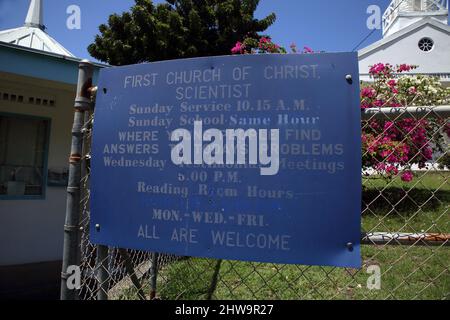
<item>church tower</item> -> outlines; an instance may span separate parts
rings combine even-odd
[[[449,0],[392,0],[391,3],[383,15],[383,37],[387,37],[397,32],[422,19],[429,17],[446,25],[447,25],[448,15],[448,6]]]
[[[370,67],[378,63],[389,63],[393,65],[408,64],[419,66],[410,73],[439,77],[443,85],[450,86],[450,61],[449,57],[450,47],[450,27],[448,23],[448,14],[449,0],[392,0],[383,17],[383,38],[358,51],[359,57],[360,78],[364,81],[372,81],[369,71]]]
[[[42,0],[31,0],[26,18],[25,19],[24,26],[12,29],[0,31],[0,42],[3,42],[11,44],[61,55],[71,57],[75,56],[65,48],[48,34],[45,30],[43,19],[44,1]]]
[[[29,8],[28,13],[25,20],[25,26],[32,27],[40,28],[41,30],[45,30],[45,27],[43,23],[43,5],[42,0],[31,0]]]

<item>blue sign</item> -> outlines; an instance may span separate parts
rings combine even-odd
[[[251,261],[347,267],[360,267],[361,157],[358,64],[356,52],[339,54],[251,55],[202,58],[170,61],[101,69],[95,114],[92,159],[91,202],[91,241],[98,244],[181,255]]]

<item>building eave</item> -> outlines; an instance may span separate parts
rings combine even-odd
[[[0,42],[0,73],[11,74],[22,76],[34,79],[38,82],[41,80],[47,80],[64,84],[76,85],[78,80],[78,71],[79,65],[82,60],[78,58],[64,56],[59,54],[44,52],[11,44]],[[100,68],[110,66],[97,63],[93,63],[94,67],[94,72],[93,83],[96,83]]]
[[[56,53],[45,51],[35,49],[22,46],[4,42],[0,41],[0,46],[7,47],[17,50],[29,52],[41,55],[60,59],[74,62],[79,63],[80,63],[83,59],[72,56],[68,56]],[[110,67],[110,65],[96,62],[92,62],[93,65],[100,68]]]

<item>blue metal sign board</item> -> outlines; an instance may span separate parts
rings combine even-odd
[[[91,239],[93,243],[181,255],[264,262],[360,267],[361,158],[358,65],[356,52],[335,54],[251,55],[188,59],[101,69],[95,114],[92,158],[91,203]]]

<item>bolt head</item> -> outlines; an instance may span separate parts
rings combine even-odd
[[[349,242],[346,244],[347,249],[351,252],[353,251],[353,243]]]
[[[353,80],[352,75],[346,75],[346,77],[345,77],[348,84],[353,84]]]

